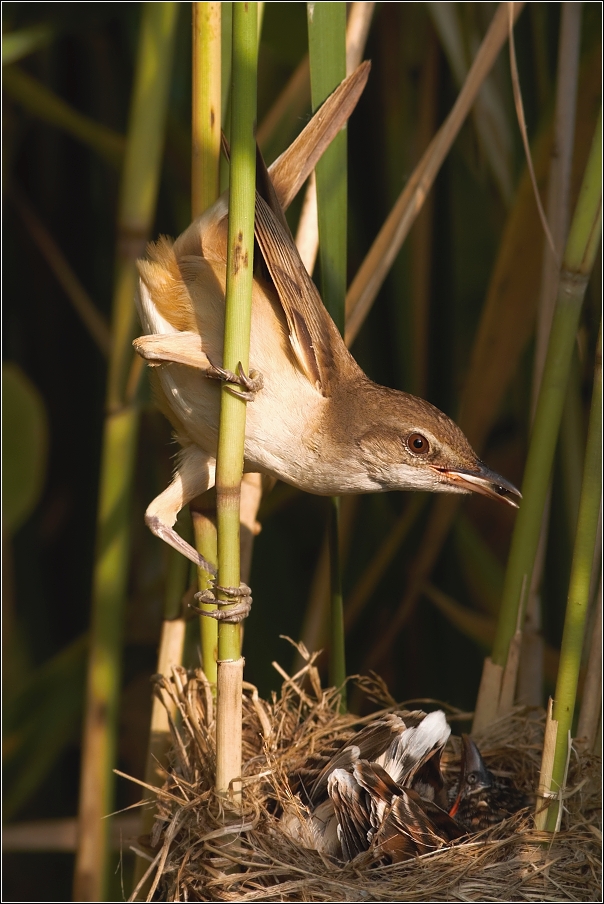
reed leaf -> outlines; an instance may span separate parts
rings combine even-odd
[[[328,311],[342,334],[345,326],[347,208],[347,166],[346,129],[343,129],[330,144],[316,167],[317,203],[322,297]],[[307,3],[312,108],[314,112],[346,76],[346,7],[339,3]],[[346,676],[342,584],[339,556],[339,498],[330,499],[329,527],[331,601],[331,636],[330,681],[335,686],[344,688]],[[345,708],[345,697],[341,704]]]

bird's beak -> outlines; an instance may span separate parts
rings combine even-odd
[[[519,501],[522,497],[517,488],[498,474],[479,462],[478,468],[474,470],[438,468],[437,470],[449,481],[466,490],[484,495],[488,497],[501,499],[517,509],[519,505]]]
[[[462,746],[461,766],[459,784],[459,792],[455,801],[449,812],[449,816],[455,817],[463,798],[477,793],[490,786],[492,779],[476,745],[467,734],[461,734]],[[471,786],[467,780],[471,772],[474,776],[474,781]]]

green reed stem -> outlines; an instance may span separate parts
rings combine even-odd
[[[560,282],[539,398],[537,405],[522,489],[523,498],[515,525],[504,586],[500,615],[492,656],[493,662],[501,666],[505,664],[511,639],[516,629],[519,612],[524,610],[526,591],[530,584],[560,424],[583,299],[601,236],[601,117],[600,113],[562,264]]]
[[[220,192],[220,158],[222,59],[222,4],[213,2],[194,2],[193,6],[192,139],[192,174],[191,211],[193,219],[199,216],[217,200]],[[217,535],[215,515],[215,494],[213,490],[191,503],[191,508],[196,548],[207,561],[217,564]],[[200,616],[202,663],[207,678],[214,685],[217,679],[216,666],[218,636],[217,621]],[[211,575],[202,569],[198,569],[198,585],[201,592],[212,585]],[[201,604],[204,611],[216,608],[211,604]]]
[[[345,325],[347,217],[347,149],[346,130],[342,130],[327,149],[316,167],[319,244],[322,297],[328,310],[342,335]],[[334,2],[307,3],[312,108],[314,112],[346,76],[346,4]],[[345,640],[341,572],[339,560],[339,500],[334,498],[330,505],[329,543],[330,547],[331,605],[330,684],[342,688],[342,709],[346,709],[345,688],[346,671],[345,658]]]
[[[253,268],[256,153],[255,133],[257,77],[257,3],[235,3],[233,7],[231,151],[225,325],[223,366],[230,370],[248,372]],[[218,539],[218,586],[238,589],[240,582],[240,504],[245,438],[246,401],[224,387],[222,391],[216,478],[216,492]],[[240,657],[240,627],[236,624],[218,623],[217,755],[216,789],[224,794],[241,771],[241,685],[244,664]],[[219,608],[229,608],[229,595],[218,593]],[[223,685],[222,677],[229,676],[227,684]]]
[[[569,590],[553,709],[553,718],[558,724],[551,788],[552,793],[557,793],[564,785],[569,742],[573,719],[589,601],[594,556],[598,542],[598,526],[601,502],[602,482],[602,448],[601,444],[602,424],[602,328],[600,328],[584,469],[584,475],[571,571]],[[557,800],[549,806],[546,825],[548,831],[554,831],[558,820],[560,804]]]

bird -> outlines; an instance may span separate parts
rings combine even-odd
[[[215,484],[220,398],[219,380],[242,386],[248,399],[245,434],[244,471],[257,472],[317,495],[338,495],[404,490],[482,494],[517,507],[521,494],[512,484],[481,462],[457,424],[424,399],[374,383],[353,359],[302,262],[283,213],[330,140],[344,124],[364,86],[369,70],[365,63],[323,105],[289,149],[267,170],[259,156],[254,236],[262,259],[253,281],[249,374],[226,372],[222,367],[227,249],[228,201],[224,195],[174,242],[164,237],[149,246],[146,260],[140,261],[137,306],[144,334],[133,343],[136,350],[151,365],[159,407],[172,423],[180,449],[172,482],[148,507],[144,519],[153,532],[197,564],[216,572],[173,528],[180,509]]]
[[[455,841],[501,821],[527,803],[525,795],[510,782],[502,784],[488,771],[473,740],[464,734],[460,776],[454,786],[447,791],[441,769],[441,756],[451,732],[443,711],[428,713],[414,711],[387,714],[370,723],[333,752],[329,751],[325,764],[320,756],[291,777],[290,786],[296,797],[297,805],[287,807],[281,818],[281,827],[286,834],[304,846],[343,861],[350,861],[369,851],[377,862],[396,863],[437,850]],[[453,792],[453,807],[447,804]]]
[[[458,786],[449,789],[449,796],[453,801],[448,814],[469,831],[476,832],[498,823],[529,804],[526,794],[508,778],[497,776],[489,771],[476,744],[468,734],[462,734],[462,750],[460,780]]]

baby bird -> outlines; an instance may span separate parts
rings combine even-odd
[[[459,838],[501,821],[527,804],[526,796],[510,783],[497,779],[488,771],[474,742],[464,734],[461,770],[452,807],[447,813],[447,795],[440,766],[442,752],[451,732],[442,710],[427,714],[417,711],[391,714],[381,717],[358,732],[323,764],[313,779],[302,770],[294,779],[302,806],[287,810],[281,821],[284,830],[303,845],[346,862],[367,851],[372,851],[379,861],[395,863],[436,850]]]
[[[441,755],[451,731],[442,710],[427,714],[420,711],[386,714],[362,729],[329,759],[312,782],[305,789],[303,773],[298,797],[306,803],[306,816],[301,818],[299,809],[284,816],[282,824],[286,832],[302,844],[343,860],[349,860],[372,847],[385,859],[395,862],[437,848],[466,833],[446,812],[446,795],[440,765]]]
[[[255,237],[261,254],[264,276],[256,273],[253,285],[250,357],[251,375],[231,374],[222,369],[228,207],[224,196],[173,243],[164,238],[149,247],[148,260],[139,262],[140,282],[137,304],[144,333],[133,345],[153,368],[159,404],[173,425],[181,450],[172,484],[147,507],[146,522],[151,530],[197,564],[208,565],[173,529],[178,513],[191,500],[215,484],[220,395],[217,379],[242,384],[253,401],[247,408],[244,469],[272,476],[310,493],[332,495],[405,490],[483,494],[518,506],[519,490],[481,463],[458,427],[446,415],[420,398],[375,384],[363,373],[343,342],[298,254],[283,213],[329,142],[346,121],[366,81],[369,67],[365,63],[335,91],[284,155],[267,172],[260,157],[257,170]]]
[[[493,775],[488,769],[476,745],[468,735],[462,733],[462,752],[460,778],[457,794],[453,793],[454,802],[448,814],[470,832],[475,832],[496,824],[529,804],[527,796],[508,779]]]

